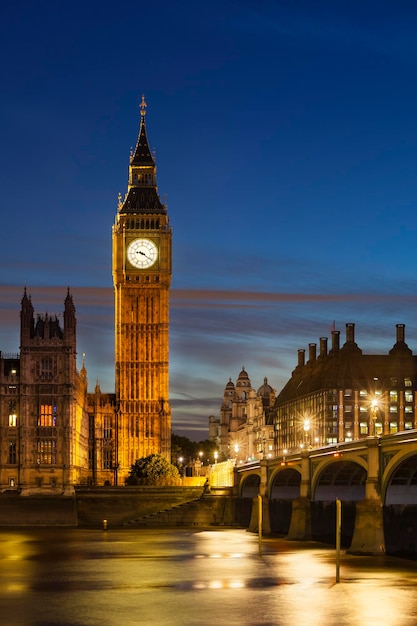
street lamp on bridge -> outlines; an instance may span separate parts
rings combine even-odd
[[[377,417],[378,409],[378,400],[374,398],[371,402],[370,412],[369,423],[369,431],[368,435],[374,437],[375,435],[375,426]]]
[[[305,419],[303,423],[304,438],[305,442],[305,447],[308,448],[310,447],[310,434],[309,436],[310,431],[311,423],[310,419]]]

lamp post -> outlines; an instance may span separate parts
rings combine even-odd
[[[374,398],[371,403],[370,417],[369,422],[369,436],[375,437],[375,425],[377,417],[378,407],[378,401]]]
[[[218,457],[218,453],[216,450],[214,453],[215,465],[217,462]]]
[[[309,419],[305,419],[303,423],[304,436],[305,440],[305,447],[308,448],[309,446],[310,441],[309,438],[309,433],[311,424]]]

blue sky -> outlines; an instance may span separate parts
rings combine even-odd
[[[2,223],[0,257],[0,351],[18,352],[20,299],[26,284],[37,313],[62,313],[67,286],[71,288],[77,310],[79,363],[84,351],[91,389],[99,378],[103,392],[114,390],[111,234],[119,194],[126,192],[129,151],[138,136],[140,95],[146,96],[148,139],[156,153],[160,199],[166,197],[173,230],[173,263],[170,373],[174,431],[198,439],[206,438],[208,415],[218,415],[225,383],[245,366],[256,389],[266,377],[279,392],[297,363],[297,350],[330,334],[333,322],[344,340],[345,323],[355,322],[357,343],[366,352],[385,353],[395,344],[395,323],[406,323],[406,341],[417,351],[416,229],[417,183],[417,5],[410,1],[296,1],[214,0],[210,3],[157,1],[148,3],[22,1],[5,5],[0,12],[1,93],[0,104],[0,170]]]

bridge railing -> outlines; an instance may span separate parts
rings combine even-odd
[[[235,465],[235,459],[231,459],[229,460],[211,465],[211,469],[209,475],[209,482],[211,486],[216,487],[233,487],[233,469]]]

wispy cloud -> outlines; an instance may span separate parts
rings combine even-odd
[[[345,322],[354,322],[357,326],[357,341],[364,351],[387,352],[395,341],[395,323],[408,324],[406,336],[408,343],[417,342],[417,329],[414,318],[417,295],[286,293],[238,290],[173,289],[171,295],[170,376],[174,431],[192,433],[198,438],[207,431],[209,414],[218,415],[225,385],[230,377],[235,381],[242,366],[246,366],[254,388],[262,384],[265,375],[278,392],[289,378],[297,360],[297,349],[306,348],[310,342],[318,342],[321,336],[329,336],[334,322],[343,335]],[[90,389],[99,380],[103,391],[114,392],[114,351],[113,292],[112,288],[82,287],[71,287],[77,314],[77,342],[79,354],[85,353]],[[0,351],[17,352],[19,348],[19,310],[24,288],[4,285],[0,289]],[[67,287],[27,287],[37,314],[47,312],[62,315]]]
[[[216,306],[240,304],[245,303],[262,304],[284,302],[290,303],[309,302],[388,302],[394,299],[406,302],[417,302],[417,296],[381,294],[368,294],[334,293],[330,294],[324,293],[285,293],[263,292],[232,290],[184,290],[178,289],[172,291],[172,303],[176,306],[198,306],[199,304]]]

